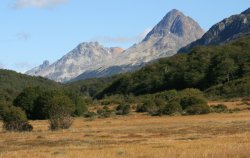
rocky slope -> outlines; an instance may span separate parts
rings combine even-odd
[[[200,38],[204,33],[199,24],[189,17],[177,10],[173,9],[148,33],[144,40],[139,43],[134,45],[120,54],[115,60],[102,63],[94,67],[90,70],[85,72],[76,78],[75,80],[97,77],[102,77],[129,71],[136,70],[143,66],[147,63],[163,57],[168,57],[176,54],[179,49],[184,46]]]
[[[244,36],[249,36],[250,34],[250,8],[240,14],[231,16],[231,17],[225,19],[218,23],[214,25],[206,32],[202,38],[186,46],[179,50],[180,53],[185,53],[190,51],[193,47],[201,45],[214,45],[223,44],[225,43]]]
[[[54,63],[50,65],[49,66],[47,61],[46,61],[41,65],[31,70],[26,72],[26,74],[36,76],[42,76],[56,81],[63,82],[67,81],[73,78],[90,69],[92,66],[107,60],[112,60],[118,56],[123,50],[124,49],[116,47],[112,48],[106,48],[101,45],[97,42],[92,42],[88,43],[82,43],[80,44],[74,49],[70,52]]]

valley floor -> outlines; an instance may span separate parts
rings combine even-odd
[[[239,112],[218,114],[212,113],[207,115],[193,116],[172,116],[154,117],[143,114],[132,114],[128,116],[103,119],[96,119],[92,120],[80,118],[75,119],[73,126],[67,130],[52,132],[48,130],[48,121],[33,121],[31,122],[34,127],[34,131],[29,133],[8,133],[0,129],[0,157],[3,158],[49,158],[53,157],[62,158],[76,158],[80,157],[89,158],[114,158],[118,157],[135,158],[167,158],[165,157],[178,158],[250,158],[250,110],[244,110]]]

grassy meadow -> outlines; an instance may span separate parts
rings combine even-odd
[[[30,121],[34,128],[32,132],[17,133],[7,132],[0,128],[0,158],[26,158],[30,157],[45,158],[50,158],[54,157],[63,158],[76,158],[80,157],[89,158],[117,158],[121,157],[138,158],[162,158],[166,157],[191,158],[250,158],[250,113],[249,106],[245,105],[239,101],[234,102],[210,102],[211,105],[222,103],[232,109],[237,107],[242,111],[231,113],[212,113],[205,115],[181,116],[167,116],[155,117],[144,114],[132,113],[127,116],[116,116],[109,118],[94,119],[76,118],[71,128],[67,130],[56,131],[54,132],[48,130],[48,121]]]

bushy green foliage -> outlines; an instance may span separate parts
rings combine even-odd
[[[202,105],[207,104],[206,100],[203,98],[196,96],[187,96],[189,97],[184,97],[180,99],[180,104],[183,109],[185,109],[191,106],[198,105]]]
[[[87,98],[83,96],[77,95],[76,93],[70,92],[72,93],[67,93],[66,96],[68,96],[71,100],[73,104],[75,111],[74,109],[73,116],[83,116],[85,112],[86,113],[88,109],[87,107],[87,104],[89,104],[88,99],[87,101],[88,97]]]
[[[39,87],[34,87],[32,88],[30,87],[25,89],[17,96],[18,97],[14,99],[13,104],[14,106],[19,107],[25,111],[29,119],[34,119],[34,115],[33,117],[34,111],[34,103],[41,93],[42,93],[42,89]]]
[[[12,105],[9,104],[9,103],[4,100],[0,100],[0,120],[2,120],[4,112],[7,110],[5,109]]]
[[[204,96],[202,92],[197,89],[186,89],[182,91],[181,90],[178,100],[181,102],[179,102],[185,114],[189,114],[193,115],[198,114],[205,114],[210,112],[210,109]]]
[[[13,106],[6,106],[0,109],[3,111],[1,113],[3,121],[3,128],[8,131],[30,131],[34,128],[28,123],[28,120],[25,113],[21,108]]]
[[[168,103],[167,103],[163,109],[163,112],[162,113],[167,115],[180,114],[182,113],[182,108],[180,104],[181,103],[175,102],[177,101],[173,101]]]
[[[117,106],[116,111],[117,111],[116,114],[119,115],[126,115],[130,113],[131,112],[131,108],[129,104],[121,104]]]
[[[51,130],[68,129],[71,125],[73,121],[71,117],[71,114],[75,111],[74,106],[72,102],[68,97],[64,96],[59,96],[55,97],[50,101],[48,106],[46,107],[46,111],[48,111],[49,117],[50,128]]]
[[[146,96],[150,99],[144,100],[143,104],[138,104],[137,107],[136,112],[147,112],[151,115],[157,116],[161,115],[165,115],[186,114],[202,114],[209,113],[209,107],[205,98],[203,94],[200,90],[188,88],[178,92],[174,90],[166,91],[149,95]]]
[[[204,104],[195,104],[191,106],[188,106],[185,110],[186,114],[193,115],[206,114],[210,112],[210,109],[208,105]]]
[[[51,103],[54,97],[55,98],[61,96],[66,97],[71,100],[74,110],[71,115],[76,116],[82,116],[86,111],[87,113],[87,104],[85,98],[74,93],[67,91],[56,89],[58,90],[43,90],[38,87],[32,87],[34,88],[29,87],[31,88],[24,89],[24,91],[20,93],[18,97],[14,100],[14,105],[18,107],[21,107],[26,113],[29,119],[45,119],[49,118],[48,107]]]
[[[157,108],[155,103],[154,100],[150,99],[146,99],[148,100],[144,100],[143,104],[138,104],[137,107],[136,112],[148,112],[153,111],[155,111],[153,110]]]

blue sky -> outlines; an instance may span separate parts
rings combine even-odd
[[[22,72],[40,64],[46,59],[52,62],[60,58],[75,47],[81,42],[98,41],[103,45],[108,47],[115,46],[126,48],[137,42],[154,26],[164,17],[166,13],[172,9],[178,9],[198,22],[204,30],[208,30],[214,24],[231,15],[240,13],[250,7],[250,0],[240,0],[240,2],[235,0],[206,0],[208,1],[196,0],[107,0],[0,0],[0,68],[11,69]]]

